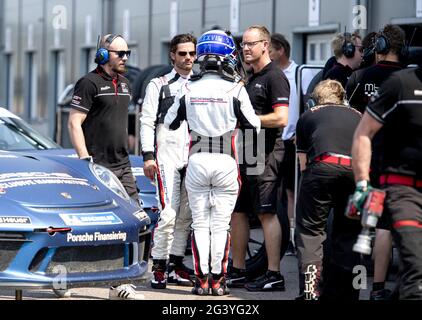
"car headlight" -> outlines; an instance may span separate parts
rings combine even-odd
[[[91,171],[98,180],[114,193],[123,199],[130,202],[130,197],[125,189],[117,177],[113,173],[113,172],[104,167],[94,163],[90,163],[89,166]]]

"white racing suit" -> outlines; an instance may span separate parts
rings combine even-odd
[[[180,89],[189,80],[182,77],[173,69],[169,74],[154,79],[148,84],[142,109],[141,122],[141,142],[144,161],[151,160],[157,160],[158,172],[156,180],[159,201],[160,217],[154,233],[154,245],[152,251],[153,258],[157,260],[167,260],[170,254],[180,257],[184,257],[192,220],[190,211],[187,202],[187,196],[184,181],[185,170],[187,163],[189,144],[189,135],[185,121],[177,131],[170,131],[163,126],[164,117],[174,101],[174,98]]]
[[[229,225],[239,192],[239,177],[237,160],[235,148],[235,134],[239,121],[243,128],[260,131],[260,120],[255,114],[247,93],[242,84],[228,81],[215,74],[205,74],[201,79],[187,84],[184,96],[176,98],[175,103],[168,113],[165,119],[165,126],[171,129],[177,129],[183,121],[187,120],[191,137],[191,146],[187,171],[186,184],[193,222],[193,236],[192,243],[195,274],[200,278],[208,274],[220,275],[226,273],[230,243]],[[211,252],[211,263],[209,260]]]

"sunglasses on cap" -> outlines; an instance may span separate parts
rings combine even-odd
[[[189,54],[191,57],[196,56],[196,51],[192,51],[188,52],[184,51],[178,51],[177,54],[182,57],[185,57],[189,52]]]
[[[110,52],[112,52],[117,53],[118,57],[122,59],[123,58],[125,57],[123,56],[127,56],[129,58],[131,54],[131,50],[125,51],[107,50]]]

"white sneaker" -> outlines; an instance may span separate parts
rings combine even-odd
[[[110,287],[109,294],[109,300],[144,300],[145,296],[141,294],[136,293],[136,288],[134,285],[130,284],[124,284],[126,285],[121,285],[117,287]]]

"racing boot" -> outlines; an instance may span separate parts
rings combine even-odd
[[[166,260],[153,260],[153,265],[152,269],[153,277],[151,280],[151,287],[154,289],[166,289],[167,283],[166,264]]]
[[[230,289],[227,287],[226,280],[225,276],[221,274],[219,275],[214,275],[213,273],[211,280],[211,287],[212,295],[215,296],[222,296],[230,294]]]
[[[191,286],[195,285],[191,278],[194,274],[193,270],[189,268],[183,264],[183,257],[178,257],[170,254],[169,264],[167,269],[168,277],[167,282],[170,284],[174,284],[182,286]]]
[[[208,295],[210,290],[209,283],[209,277],[210,276],[206,275],[202,277],[196,276],[195,285],[191,292],[196,295],[204,296]]]

